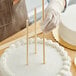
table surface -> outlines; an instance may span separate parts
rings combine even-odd
[[[1,45],[5,45],[6,44],[7,46],[7,42],[8,43],[17,39],[27,34],[26,33],[26,31],[27,33],[26,28],[25,29],[19,32],[12,36],[1,42],[0,43],[0,47]],[[76,51],[75,51],[65,48],[65,49],[68,53],[72,60],[71,63],[72,63],[71,70],[73,76],[76,76],[76,68],[74,64],[74,59],[76,55]],[[40,28],[40,24],[41,23],[37,22],[37,29],[38,37],[42,38],[43,36],[43,35]],[[45,35],[46,40],[47,39],[50,39],[55,42],[55,40],[51,32]],[[33,23],[30,27],[29,25],[29,33],[34,32],[35,28],[34,24]],[[6,47],[0,50],[0,57],[4,51],[5,51]],[[34,36],[34,33],[32,33],[33,35],[31,36]]]

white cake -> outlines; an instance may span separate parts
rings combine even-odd
[[[67,53],[64,49],[63,47],[59,46],[59,44],[51,41],[52,40],[45,40],[46,52],[46,64],[41,63],[43,62],[43,40],[39,38],[37,38],[37,54],[35,54],[35,48],[34,39],[29,39],[29,63],[30,64],[26,65],[26,43],[25,39],[23,39],[19,41],[14,43],[15,44],[10,45],[10,47],[6,49],[4,54],[1,56],[0,61],[0,74],[1,72],[0,76],[72,76],[71,71],[70,73],[71,60]]]
[[[59,34],[62,39],[66,42],[72,45],[76,46],[76,5],[72,5],[70,6],[66,9],[65,14],[64,12],[61,16],[61,22],[59,28]]]

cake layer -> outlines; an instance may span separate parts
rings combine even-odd
[[[65,26],[61,23],[60,22],[59,30],[59,34],[62,39],[66,42],[72,45],[76,46],[76,32],[71,30]]]
[[[72,45],[75,45],[76,47],[76,12],[75,8],[76,10],[76,5],[72,5],[70,6],[66,9],[65,14],[64,12],[61,16],[61,22],[59,28],[59,34],[62,39],[68,43]]]
[[[69,56],[68,56],[66,51],[64,51],[64,48],[60,46],[58,45],[60,44],[55,43],[50,40],[45,40],[46,52],[46,64],[41,63],[43,62],[43,40],[42,40],[38,38],[37,41],[37,54],[35,54],[35,48],[34,39],[30,39],[29,42],[29,65],[26,65],[26,42],[25,40],[21,40],[11,45],[5,52],[2,56],[0,60],[0,66],[1,66],[0,68],[2,76],[71,76],[70,69],[70,67],[71,65]]]

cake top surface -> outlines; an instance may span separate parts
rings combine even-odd
[[[61,15],[61,18],[62,22],[64,25],[65,26],[71,30],[74,31],[76,31],[76,5],[72,5],[68,6],[64,13]]]
[[[66,51],[64,51],[64,48],[60,46],[58,45],[60,44],[55,43],[50,40],[45,40],[46,46],[46,64],[42,64],[43,54],[43,44],[42,46],[43,40],[39,39],[37,39],[37,54],[35,55],[34,51],[35,53],[34,47],[35,49],[34,39],[30,39],[29,42],[29,65],[26,65],[26,42],[25,40],[17,42],[16,43],[11,45],[2,56],[0,60],[1,64],[0,62],[1,68],[2,76],[66,76],[64,75],[69,76],[71,76],[70,69],[70,60],[69,56],[68,56]]]

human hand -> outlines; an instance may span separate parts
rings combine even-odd
[[[55,10],[51,9],[50,12],[49,12],[45,15],[45,19],[43,23],[41,25],[42,31],[46,33],[51,31],[53,29],[59,24],[60,20],[60,13],[56,12]]]
[[[48,6],[45,11],[45,18],[43,22],[41,24],[42,31],[46,33],[51,31],[53,29],[59,24],[60,20],[60,15],[63,10],[64,10],[64,5],[65,7],[64,2],[64,0],[51,0],[51,2]]]

